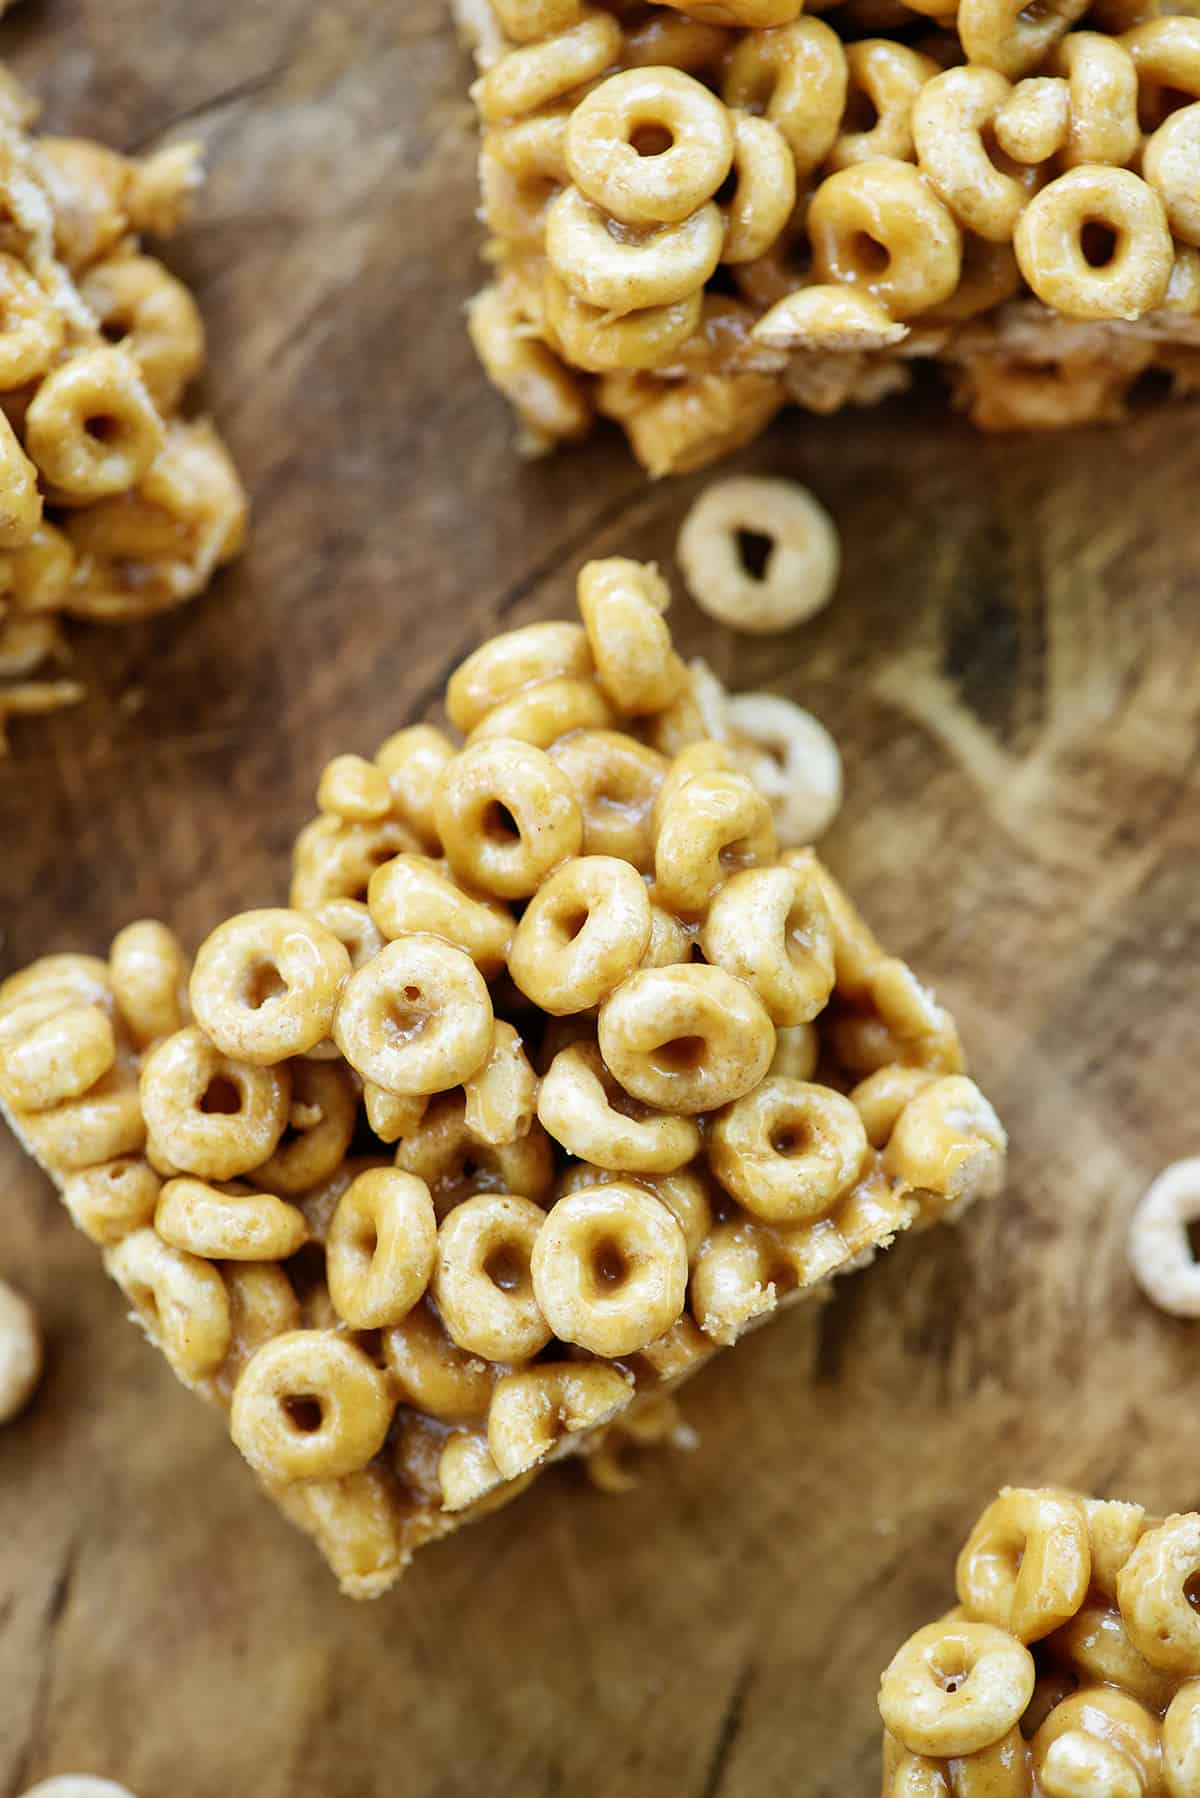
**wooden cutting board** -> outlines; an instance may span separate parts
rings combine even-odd
[[[677,633],[736,686],[772,685],[813,707],[843,745],[849,797],[826,851],[887,942],[914,961],[952,1006],[1013,1139],[1010,1192],[956,1228],[904,1242],[825,1306],[761,1332],[696,1382],[685,1400],[701,1446],[648,1464],[638,1492],[616,1500],[558,1473],[498,1518],[424,1554],[394,1596],[365,1608],[341,1599],[313,1552],[259,1497],[217,1418],[184,1394],[123,1318],[121,1299],[39,1175],[4,1140],[1,1271],[35,1297],[48,1330],[48,1373],[29,1416],[0,1435],[0,1793],[64,1769],[110,1774],[144,1798],[550,1798],[874,1798],[877,1675],[901,1637],[948,1602],[955,1546],[999,1483],[1057,1480],[1171,1509],[1200,1504],[1194,1433],[1200,1327],[1163,1319],[1138,1298],[1123,1258],[1129,1208],[1163,1162],[1200,1150],[1200,784],[1200,445],[1195,408],[1145,408],[1125,430],[985,441],[932,397],[825,422],[792,414],[738,463],[811,483],[840,523],[846,566],[836,603],[810,626],[778,641],[737,640],[678,600]],[[477,373],[460,317],[477,272],[467,72],[437,0],[22,0],[0,31],[0,47],[46,99],[49,125],[138,149],[184,129],[208,142],[211,179],[196,221],[169,259],[197,288],[212,337],[208,396],[256,495],[250,552],[207,599],[143,628],[77,633],[87,706],[19,729],[0,773],[0,967],[67,945],[98,952],[130,917],[165,915],[194,943],[228,911],[278,900],[321,763],[423,714],[458,658],[493,629],[569,610],[573,570],[589,554],[621,552],[671,564],[675,532],[700,479],[648,486],[614,437],[536,466],[513,460],[508,419]]]

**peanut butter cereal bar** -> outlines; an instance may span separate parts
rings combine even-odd
[[[1005,1131],[967,1072],[955,1023],[903,962],[887,954],[810,846],[780,847],[797,818],[784,792],[772,803],[743,769],[764,755],[753,735],[712,736],[664,618],[668,592],[656,568],[620,558],[590,563],[579,576],[580,623],[536,623],[486,642],[455,671],[445,695],[452,735],[425,723],[398,731],[370,758],[338,755],[320,775],[317,816],[298,835],[289,907],[246,912],[218,926],[191,962],[162,924],[133,923],[105,957],[52,955],[0,985],[0,1094],[15,1132],[46,1171],[182,1382],[227,1410],[232,1438],[283,1511],[316,1540],[347,1593],[368,1597],[391,1585],[416,1548],[515,1496],[549,1460],[598,1452],[601,1484],[624,1483],[616,1447],[680,1432],[667,1399],[684,1380],[749,1328],[866,1262],[899,1233],[960,1212],[1003,1180]]]
[[[1130,388],[1151,369],[1188,391],[1200,374],[1200,18],[1172,15],[1165,0],[1075,0],[1027,8],[1011,0],[770,0],[456,0],[461,29],[478,62],[481,207],[492,279],[470,307],[469,331],[488,376],[512,403],[527,452],[584,436],[597,413],[617,420],[652,475],[696,470],[748,442],[787,404],[819,413],[873,403],[909,384],[915,362],[934,362],[948,378],[954,400],[983,429],[1047,428],[1120,417]]]
[[[201,177],[198,146],[179,143],[146,157],[126,157],[95,142],[30,133],[38,106],[0,65],[0,314],[0,751],[8,717],[54,710],[83,696],[77,682],[47,676],[46,669],[66,656],[62,622],[73,617],[116,623],[170,609],[204,590],[216,568],[237,553],[244,535],[246,500],[227,451],[211,423],[182,413],[184,391],[204,366],[203,322],[188,289],[140,245],[142,236],[169,237],[179,226]]]
[[[1200,1791],[1200,1622],[1193,1596],[1200,1574],[1200,1514],[1153,1518],[1138,1504],[1086,1498],[1060,1488],[1005,1489],[980,1517],[957,1560],[957,1608],[913,1635],[883,1673],[878,1703],[885,1726],[882,1798],[1195,1798]]]

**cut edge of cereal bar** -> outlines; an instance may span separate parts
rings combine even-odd
[[[614,557],[580,573],[583,624],[530,625],[485,644],[451,678],[446,708],[465,745],[427,724],[391,736],[373,758],[337,756],[320,777],[319,814],[296,838],[291,908],[241,913],[213,931],[192,962],[164,926],[137,922],[115,938],[108,957],[52,955],[0,985],[0,1099],[18,1141],[49,1175],[182,1382],[229,1411],[231,1434],[270,1496],[316,1542],[347,1593],[368,1597],[388,1587],[418,1547],[513,1497],[550,1461],[601,1452],[597,1483],[620,1485],[619,1448],[677,1430],[666,1399],[722,1347],[871,1258],[903,1231],[950,1216],[1000,1189],[1007,1143],[995,1113],[967,1075],[955,1024],[902,961],[887,955],[810,847],[778,849],[799,814],[748,778],[764,748],[736,731],[720,742],[720,688],[708,670],[687,671],[670,644],[666,586],[654,568]]]

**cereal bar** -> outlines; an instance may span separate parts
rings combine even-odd
[[[197,145],[176,144],[146,157],[128,157],[88,140],[30,134],[37,106],[0,64],[0,299],[5,327],[0,334],[0,751],[8,717],[56,710],[83,697],[77,682],[46,676],[46,667],[67,655],[61,624],[72,617],[111,623],[146,617],[194,597],[242,544],[246,502],[227,450],[211,424],[180,411],[185,391],[204,366],[203,321],[188,288],[141,248],[141,235],[168,236],[176,230],[202,177]]]
[[[298,835],[289,907],[246,912],[217,927],[191,962],[163,925],[136,922],[117,936],[107,957],[52,955],[0,985],[0,1094],[16,1133],[48,1173],[181,1380],[227,1410],[233,1440],[285,1512],[315,1538],[348,1594],[371,1596],[391,1584],[417,1546],[511,1498],[551,1459],[602,1451],[602,1484],[620,1484],[613,1431],[641,1441],[674,1428],[666,1397],[723,1346],[894,1240],[999,1189],[1007,1142],[993,1109],[967,1075],[955,1023],[903,962],[887,954],[809,846],[784,847],[797,817],[784,791],[769,799],[745,771],[764,757],[753,737],[707,735],[694,678],[671,645],[665,584],[654,567],[619,558],[589,564],[578,578],[582,623],[536,623],[489,641],[455,671],[445,695],[451,733],[420,723],[389,738],[372,759],[339,755],[320,776],[317,816]]]
[[[801,0],[458,0],[460,27],[476,54],[482,216],[492,280],[470,307],[469,330],[487,375],[514,405],[524,449],[534,452],[585,435],[596,414],[616,419],[652,475],[699,469],[753,439],[786,404],[823,414],[876,401],[908,385],[916,362],[933,362],[948,376],[954,400],[983,429],[1045,428],[1119,417],[1138,377],[1157,369],[1183,390],[1196,387],[1200,361],[1200,18],[1171,15],[1162,0],[1073,0],[1024,9],[1014,0],[825,0],[805,11]]]
[[[1086,1498],[1060,1488],[1004,1489],[978,1520],[957,1560],[957,1608],[909,1638],[883,1674],[878,1703],[885,1724],[882,1798],[1195,1798],[1200,1791],[1200,1622],[1193,1595],[1200,1576],[1200,1514],[1150,1518],[1139,1504]]]

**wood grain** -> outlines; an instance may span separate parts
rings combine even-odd
[[[1174,1509],[1200,1503],[1190,1417],[1200,1334],[1141,1303],[1122,1258],[1128,1209],[1161,1163],[1199,1148],[1194,1077],[1200,1054],[1200,514],[1197,412],[1147,408],[1125,431],[988,441],[973,436],[932,396],[823,423],[791,417],[739,463],[809,481],[841,524],[846,570],[835,606],[783,641],[738,641],[678,603],[678,634],[737,685],[770,684],[811,704],[844,746],[849,798],[827,852],[888,942],[938,983],[1013,1134],[1011,1192],[960,1228],[905,1242],[815,1315],[791,1315],[701,1377],[685,1401],[701,1447],[653,1464],[635,1495],[608,1500],[557,1474],[508,1512],[423,1556],[392,1598],[364,1608],[343,1601],[309,1547],[256,1494],[218,1419],[186,1396],[123,1318],[120,1298],[38,1174],[4,1141],[3,1270],[42,1307],[49,1369],[34,1409],[0,1443],[0,1793],[65,1769],[103,1771],[145,1798],[453,1798],[570,1793],[645,1798],[857,1798],[875,1791],[877,1672],[901,1637],[947,1601],[955,1545],[985,1497],[1002,1481],[1060,1480]],[[501,404],[482,387],[460,321],[475,275],[473,154],[462,94],[468,74],[437,1],[23,0],[0,31],[0,46],[47,99],[50,124],[133,148],[183,126],[207,139],[212,177],[197,221],[169,258],[198,289],[213,340],[208,395],[256,495],[251,551],[206,600],[143,628],[77,634],[88,705],[18,731],[0,775],[0,962],[6,969],[59,946],[98,950],[133,915],[164,914],[193,942],[227,910],[275,900],[323,758],[364,749],[431,704],[453,662],[494,626],[566,611],[575,566],[598,551],[670,558],[694,480],[648,488],[613,436],[552,463],[518,466]]]

